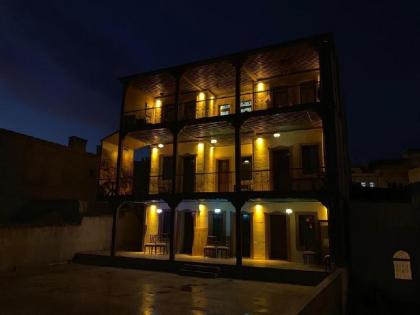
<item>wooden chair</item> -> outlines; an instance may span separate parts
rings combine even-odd
[[[204,248],[204,256],[207,257],[215,257],[217,256],[216,243],[216,237],[214,236],[208,236],[207,239],[207,243],[205,247]]]

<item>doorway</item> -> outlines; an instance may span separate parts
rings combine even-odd
[[[290,191],[291,189],[290,161],[290,156],[289,149],[276,149],[271,151],[271,157],[272,179],[273,191]]]
[[[217,164],[218,182],[218,192],[228,192],[229,190],[229,160],[217,160]]]
[[[278,87],[273,90],[274,98],[274,107],[281,107],[288,106],[289,104],[288,88],[286,87]]]
[[[242,227],[242,257],[249,258],[251,257],[251,225],[252,219],[251,214],[247,213],[243,213],[242,216],[242,223],[241,221]]]
[[[191,101],[184,104],[183,109],[183,119],[188,120],[192,120],[196,118],[196,103],[195,101]]]
[[[196,157],[193,155],[188,155],[183,157],[183,192],[188,193],[194,192],[195,190],[195,163]]]
[[[288,260],[287,249],[287,234],[286,215],[280,214],[270,214],[269,217],[269,235],[270,239],[269,242],[270,246],[269,253],[269,258],[279,260]]]
[[[194,233],[194,220],[193,213],[191,212],[184,212],[183,241],[183,243],[181,253],[186,254],[192,254],[192,250]]]

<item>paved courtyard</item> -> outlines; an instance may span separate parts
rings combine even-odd
[[[175,274],[70,264],[47,267],[42,269],[0,273],[0,315],[19,314],[43,315],[58,314],[101,314],[172,314],[293,314],[302,302],[314,289],[314,287],[225,279],[206,279],[180,276]]]

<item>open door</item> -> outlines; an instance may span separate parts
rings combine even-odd
[[[270,239],[269,242],[270,246],[269,253],[269,258],[279,260],[288,260],[287,249],[287,234],[286,215],[278,214],[270,214],[269,217],[269,235]]]
[[[271,151],[271,157],[272,179],[272,187],[274,191],[290,191],[291,189],[290,161],[290,154],[288,149],[276,149]]]
[[[183,192],[188,193],[194,192],[195,190],[195,161],[196,157],[193,155],[183,156]]]
[[[218,183],[218,192],[228,192],[229,190],[229,160],[217,160]]]
[[[194,233],[194,220],[193,213],[191,212],[184,212],[184,225],[183,242],[182,249],[181,253],[186,254],[192,254],[192,250]]]

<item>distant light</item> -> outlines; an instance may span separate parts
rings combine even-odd
[[[245,164],[249,164],[251,162],[247,159],[246,159],[242,162]]]
[[[375,187],[375,183],[373,182],[369,182],[369,187],[374,188]]]
[[[215,210],[214,208],[214,213],[217,214],[221,213],[221,209],[217,208]]]
[[[242,218],[247,218],[250,216],[246,213],[245,212],[242,216],[244,217]]]
[[[162,143],[158,144],[158,148],[163,148],[164,146],[164,144],[160,144]]]
[[[285,209],[286,214],[290,215],[291,214],[293,213],[293,210],[289,208]]]
[[[364,187],[366,187],[366,182],[361,182],[361,186]]]
[[[157,213],[159,214],[162,213],[162,209],[158,208],[160,209],[157,209]]]
[[[217,139],[211,139],[211,141],[209,141],[213,144],[216,144],[217,143]]]
[[[280,137],[280,133],[275,133],[273,134],[274,138],[279,138]]]

